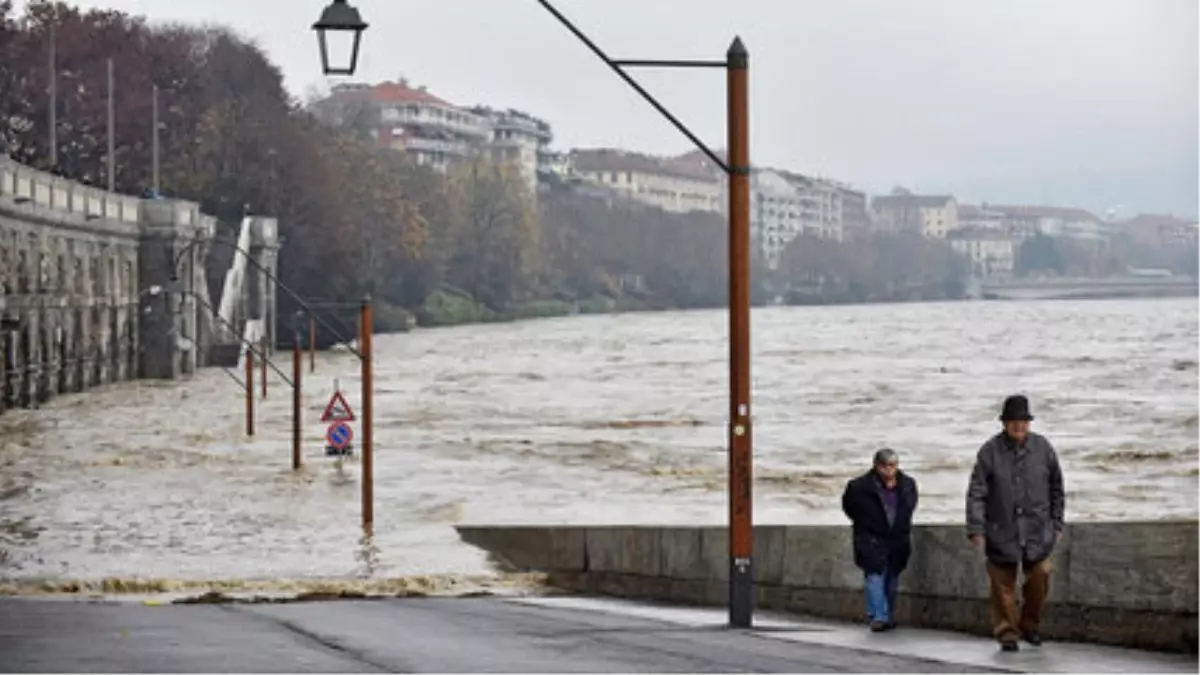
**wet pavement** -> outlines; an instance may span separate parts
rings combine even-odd
[[[460,589],[494,574],[483,553],[458,541],[454,524],[722,524],[725,520],[726,314],[716,311],[581,317],[422,331],[376,338],[375,532],[367,539],[359,527],[359,462],[324,457],[320,416],[337,379],[354,407],[360,407],[358,364],[349,354],[319,354],[316,374],[304,373],[304,470],[290,470],[290,395],[281,380],[272,377],[253,439],[244,437],[242,394],[224,372],[211,368],[186,381],[126,383],[56,399],[40,410],[0,415],[0,592],[48,589],[198,590],[210,582],[286,592],[377,583],[392,589]],[[1130,301],[930,304],[754,310],[755,512],[757,523],[843,523],[838,497],[846,479],[863,470],[878,445],[895,447],[922,489],[918,523],[960,522],[967,475],[977,447],[994,431],[999,400],[1016,389],[1031,395],[1038,429],[1052,438],[1065,465],[1069,520],[1197,517],[1197,308],[1194,299]]]
[[[261,604],[147,606],[133,602],[50,601],[21,598],[0,599],[0,672],[874,672],[897,673],[966,672],[1197,672],[1195,656],[1147,653],[1089,645],[1049,643],[1014,654],[1000,653],[994,641],[959,634],[901,628],[889,634],[873,635],[860,626],[759,612],[753,631],[728,630],[724,610],[668,607],[605,599],[557,597],[553,598],[418,599]]]

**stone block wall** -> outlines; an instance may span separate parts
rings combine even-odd
[[[1055,570],[1042,632],[1050,639],[1084,641],[1150,649],[1197,652],[1197,521],[1070,523],[1053,557]],[[721,527],[551,527],[459,526],[461,539],[487,551],[503,569],[549,571],[553,585],[582,592],[720,606],[728,602],[729,556],[727,530]],[[849,526],[761,526],[754,533],[754,563],[758,607],[854,621],[863,620],[862,573],[853,565]],[[914,528],[912,561],[901,579],[896,619],[903,624],[991,635],[987,576],[982,555],[969,547],[962,526],[934,525]]]

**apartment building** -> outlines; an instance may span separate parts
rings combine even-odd
[[[754,241],[759,248],[769,269],[776,269],[787,246],[798,236],[805,235],[840,241],[844,239],[843,202],[845,187],[833,182],[775,169],[758,169],[751,174],[751,228]]]
[[[484,106],[464,108],[446,101],[429,92],[424,86],[412,87],[405,79],[395,82],[384,82],[376,84],[350,83],[335,86],[328,97],[313,104],[310,109],[320,119],[331,124],[359,129],[370,136],[379,146],[406,152],[419,164],[444,171],[455,162],[482,155],[488,156],[498,162],[511,163],[519,169],[532,194],[536,188],[537,175],[543,160],[552,157],[549,147],[553,137],[549,123],[527,113],[513,109],[497,110]]]
[[[570,161],[575,175],[589,182],[615,190],[633,200],[659,207],[669,212],[682,213],[693,211],[719,212],[723,210],[723,181],[721,177],[706,170],[675,158],[664,158],[613,149],[576,149],[571,152]]]
[[[958,228],[947,233],[946,237],[953,249],[968,259],[971,266],[971,276],[975,278],[990,278],[1011,276],[1014,270],[1018,242],[1000,229],[975,226]]]
[[[1014,205],[990,205],[989,210],[1000,214],[1004,229],[1013,236],[1019,239],[1025,239],[1040,233],[1049,236],[1062,237],[1099,242],[1108,239],[1108,228],[1097,216],[1083,209],[1065,207]]]
[[[548,152],[553,136],[548,122],[524,112],[512,109],[495,110],[480,105],[469,110],[487,121],[492,131],[488,149],[493,160],[499,163],[509,163],[519,168],[532,195],[536,190],[538,173],[542,159]]]
[[[919,234],[927,238],[944,239],[948,233],[958,227],[958,203],[952,195],[917,195],[902,191],[896,191],[892,195],[874,197],[871,206],[876,215],[879,229],[891,233],[910,233]]]

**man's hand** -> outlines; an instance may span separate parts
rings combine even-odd
[[[978,534],[974,535],[970,538],[971,545],[978,550],[983,550],[985,546],[985,536]]]

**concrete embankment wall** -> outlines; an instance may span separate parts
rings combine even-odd
[[[1092,642],[1147,649],[1197,652],[1197,521],[1083,523],[1069,525],[1054,556],[1055,573],[1041,631],[1050,639]],[[510,570],[549,572],[552,585],[572,591],[691,604],[724,605],[728,600],[729,554],[725,527],[585,527],[459,526],[461,539],[490,552],[497,563]],[[754,560],[759,607],[848,620],[863,620],[862,573],[853,566],[849,526],[760,526],[755,529]],[[981,554],[969,548],[961,525],[918,526],[913,533],[914,554],[901,581],[896,620],[907,625],[991,635],[987,575]]]

